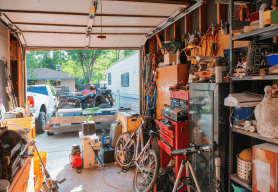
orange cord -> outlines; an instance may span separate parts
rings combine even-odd
[[[122,192],[123,192],[123,191],[113,186],[106,183],[104,179],[104,164],[103,166],[103,171],[102,178],[105,184],[110,187]]]
[[[237,20],[237,16],[240,11],[243,10],[246,12],[246,17],[245,22],[246,20],[247,22],[250,17],[250,10],[248,6],[246,5],[241,5],[236,11],[235,15],[234,16],[234,20]]]

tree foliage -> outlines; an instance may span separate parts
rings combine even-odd
[[[62,72],[78,77],[76,84],[96,83],[101,81],[105,79],[106,72],[109,67],[116,62],[134,53],[136,50],[68,50],[66,51],[31,51],[26,54],[26,60],[27,68],[48,68],[56,70],[56,65],[61,65]]]

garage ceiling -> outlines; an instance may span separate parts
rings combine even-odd
[[[188,8],[188,3],[184,1],[156,0],[151,1],[151,3],[146,0],[130,1],[132,0],[107,0],[97,1],[97,7],[95,15],[91,13],[91,18],[89,18],[93,0],[12,0],[0,0],[0,17],[4,22],[22,35],[19,35],[21,41],[27,48],[40,48],[71,49],[78,48],[83,49],[86,47],[92,49],[137,49],[146,42],[146,34],[150,33],[159,26],[165,25],[169,17],[174,17],[180,13],[180,7]],[[105,35],[107,39],[96,38],[101,35]]]

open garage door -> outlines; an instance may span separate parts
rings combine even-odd
[[[173,23],[179,16],[184,16],[188,11],[189,3],[184,1],[154,0],[150,2],[145,0],[133,1],[126,0],[122,1],[118,1],[96,0],[97,1],[85,0],[80,1],[72,0],[24,0],[1,0],[0,4],[1,20],[19,34],[20,41],[25,47],[37,49],[39,48],[60,49],[82,49],[86,48],[93,49],[139,49],[151,35],[163,29],[163,26]],[[104,35],[107,38],[97,38]]]

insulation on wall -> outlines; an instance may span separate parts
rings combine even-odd
[[[192,14],[191,18],[192,32],[199,31],[199,9],[197,9],[193,11]]]
[[[213,1],[215,0],[208,0],[207,5],[206,3],[207,14],[206,18],[207,28],[211,25],[212,25],[213,22],[214,26],[217,22],[217,4]]]

